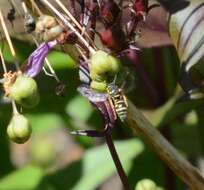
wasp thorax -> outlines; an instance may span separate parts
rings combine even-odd
[[[119,90],[119,87],[116,85],[112,83],[110,84],[108,84],[107,89],[107,90],[109,93],[109,94],[113,96],[118,94]]]
[[[9,90],[9,94],[8,96],[16,102],[26,108],[31,108],[35,106],[39,103],[39,96],[37,84],[33,78],[25,76],[26,75],[19,75],[16,79],[14,83],[10,86]]]
[[[26,142],[30,137],[32,132],[32,129],[30,124],[27,118],[20,114],[14,114],[7,128],[7,133],[9,137],[13,142],[21,144]]]
[[[40,39],[44,41],[48,41],[52,40],[56,38],[63,32],[63,28],[57,21],[54,17],[47,15],[43,15],[41,16],[40,16],[36,24],[36,29],[35,31],[37,35],[39,38]]]

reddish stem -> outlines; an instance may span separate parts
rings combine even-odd
[[[114,144],[112,138],[110,134],[106,134],[105,136],[106,142],[108,146],[110,152],[115,165],[119,176],[123,185],[125,189],[126,190],[131,190],[128,180],[128,179],[123,168],[120,160],[118,155]]]

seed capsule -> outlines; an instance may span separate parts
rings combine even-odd
[[[120,61],[116,58],[101,50],[98,50],[93,56],[92,54],[91,60],[90,71],[95,73],[99,75],[107,73],[114,75],[119,71],[120,67]]]
[[[136,186],[135,190],[160,190],[158,189],[163,190],[159,188],[158,188],[156,184],[151,180],[147,179],[142,179],[144,180],[139,181]]]
[[[91,84],[91,88],[98,91],[102,92],[106,91],[107,85],[107,83],[105,81],[101,82],[96,81],[92,81]]]
[[[44,15],[40,16],[36,24],[36,29],[35,31],[38,37],[43,41],[50,41],[58,37],[63,31],[63,27],[59,25],[54,17],[47,15]]]
[[[30,124],[27,118],[20,114],[15,114],[12,118],[9,125],[8,125],[7,129],[7,133],[9,137],[12,141],[16,143],[21,144],[25,143],[30,137],[32,132],[32,129]]]
[[[35,106],[39,103],[39,96],[37,84],[33,78],[28,77],[24,75],[19,75],[14,83],[10,88],[9,95],[10,98],[14,100],[19,104],[26,108],[31,108]]]

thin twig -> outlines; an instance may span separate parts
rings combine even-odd
[[[30,1],[32,5],[36,10],[39,16],[42,16],[43,14],[39,7],[38,6],[35,2],[34,0],[30,0]]]
[[[13,45],[11,41],[9,33],[5,23],[1,9],[0,10],[0,19],[2,27],[8,43],[9,47],[13,57],[16,57],[16,53],[14,49]]]
[[[7,69],[5,61],[3,55],[2,49],[0,47],[0,57],[3,68],[4,73],[7,73]]]
[[[18,112],[16,104],[14,100],[12,100],[12,103],[13,115],[18,114],[20,113]]]
[[[86,55],[85,55],[80,46],[76,44],[76,46],[75,44],[76,48],[81,56],[82,56],[82,57],[87,63],[88,59]]]
[[[66,26],[72,30],[86,47],[92,55],[93,54],[95,53],[95,49],[92,47],[90,45],[86,40],[74,27],[59,11],[50,3],[49,2],[48,0],[42,0],[44,4],[50,8],[64,23]]]
[[[28,12],[27,6],[26,5],[24,1],[23,0],[21,4],[24,12],[26,15]]]
[[[48,58],[45,58],[45,62],[49,69],[51,74],[50,76],[54,77],[57,82],[61,82],[60,81],[56,73],[52,67],[50,62],[49,62]]]
[[[204,179],[203,177],[197,169],[193,166],[174,148],[160,133],[144,116],[130,101],[129,103],[129,107],[128,111],[127,124],[128,122],[130,128],[138,135],[144,138],[144,140],[148,142],[152,147],[153,149],[159,156],[171,169],[174,173],[178,176],[193,190],[203,190],[204,188]]]
[[[122,182],[125,189],[126,190],[131,190],[128,180],[128,179],[123,168],[118,155],[114,144],[112,138],[111,134],[106,134],[105,136],[106,142],[108,146],[110,152],[115,165],[119,176],[121,180],[121,182]]]
[[[12,43],[8,30],[5,23],[1,9],[0,10],[0,20],[4,33],[10,49],[12,55],[14,59],[15,64],[17,69],[19,70],[19,65],[18,67],[17,61],[16,52]]]
[[[4,73],[7,73],[7,69],[3,55],[1,48],[0,50],[0,57],[3,67]],[[20,112],[18,112],[16,104],[14,100],[11,100],[13,112],[13,114],[17,114]]]
[[[70,12],[63,4],[60,0],[55,0],[55,1],[67,15],[70,19],[77,27],[81,32],[83,36],[84,33],[85,35],[89,40],[94,48],[95,49],[97,49],[93,41],[89,35],[88,35],[86,31],[84,31],[84,26],[83,28],[80,24],[73,16]]]

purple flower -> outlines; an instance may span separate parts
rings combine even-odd
[[[105,125],[112,126],[114,126],[114,124],[117,118],[117,116],[114,109],[111,105],[109,101],[109,97],[107,93],[100,93],[90,88],[91,79],[89,70],[88,63],[81,61],[80,60],[79,72],[80,80],[82,83],[82,85],[78,87],[78,91],[82,94],[81,95],[87,98],[100,112],[104,120]]]
[[[78,91],[92,103],[100,112],[103,117],[105,124],[105,125],[114,126],[114,124],[117,118],[117,116],[114,109],[111,105],[108,98],[108,94],[106,93],[101,93],[97,92],[90,88],[90,86],[86,85],[80,85],[82,86],[78,87]]]
[[[24,72],[27,76],[31,77],[35,77],[42,69],[44,64],[44,61],[50,50],[58,43],[57,40],[52,40],[54,41],[46,42],[43,43],[29,56],[25,71]]]

